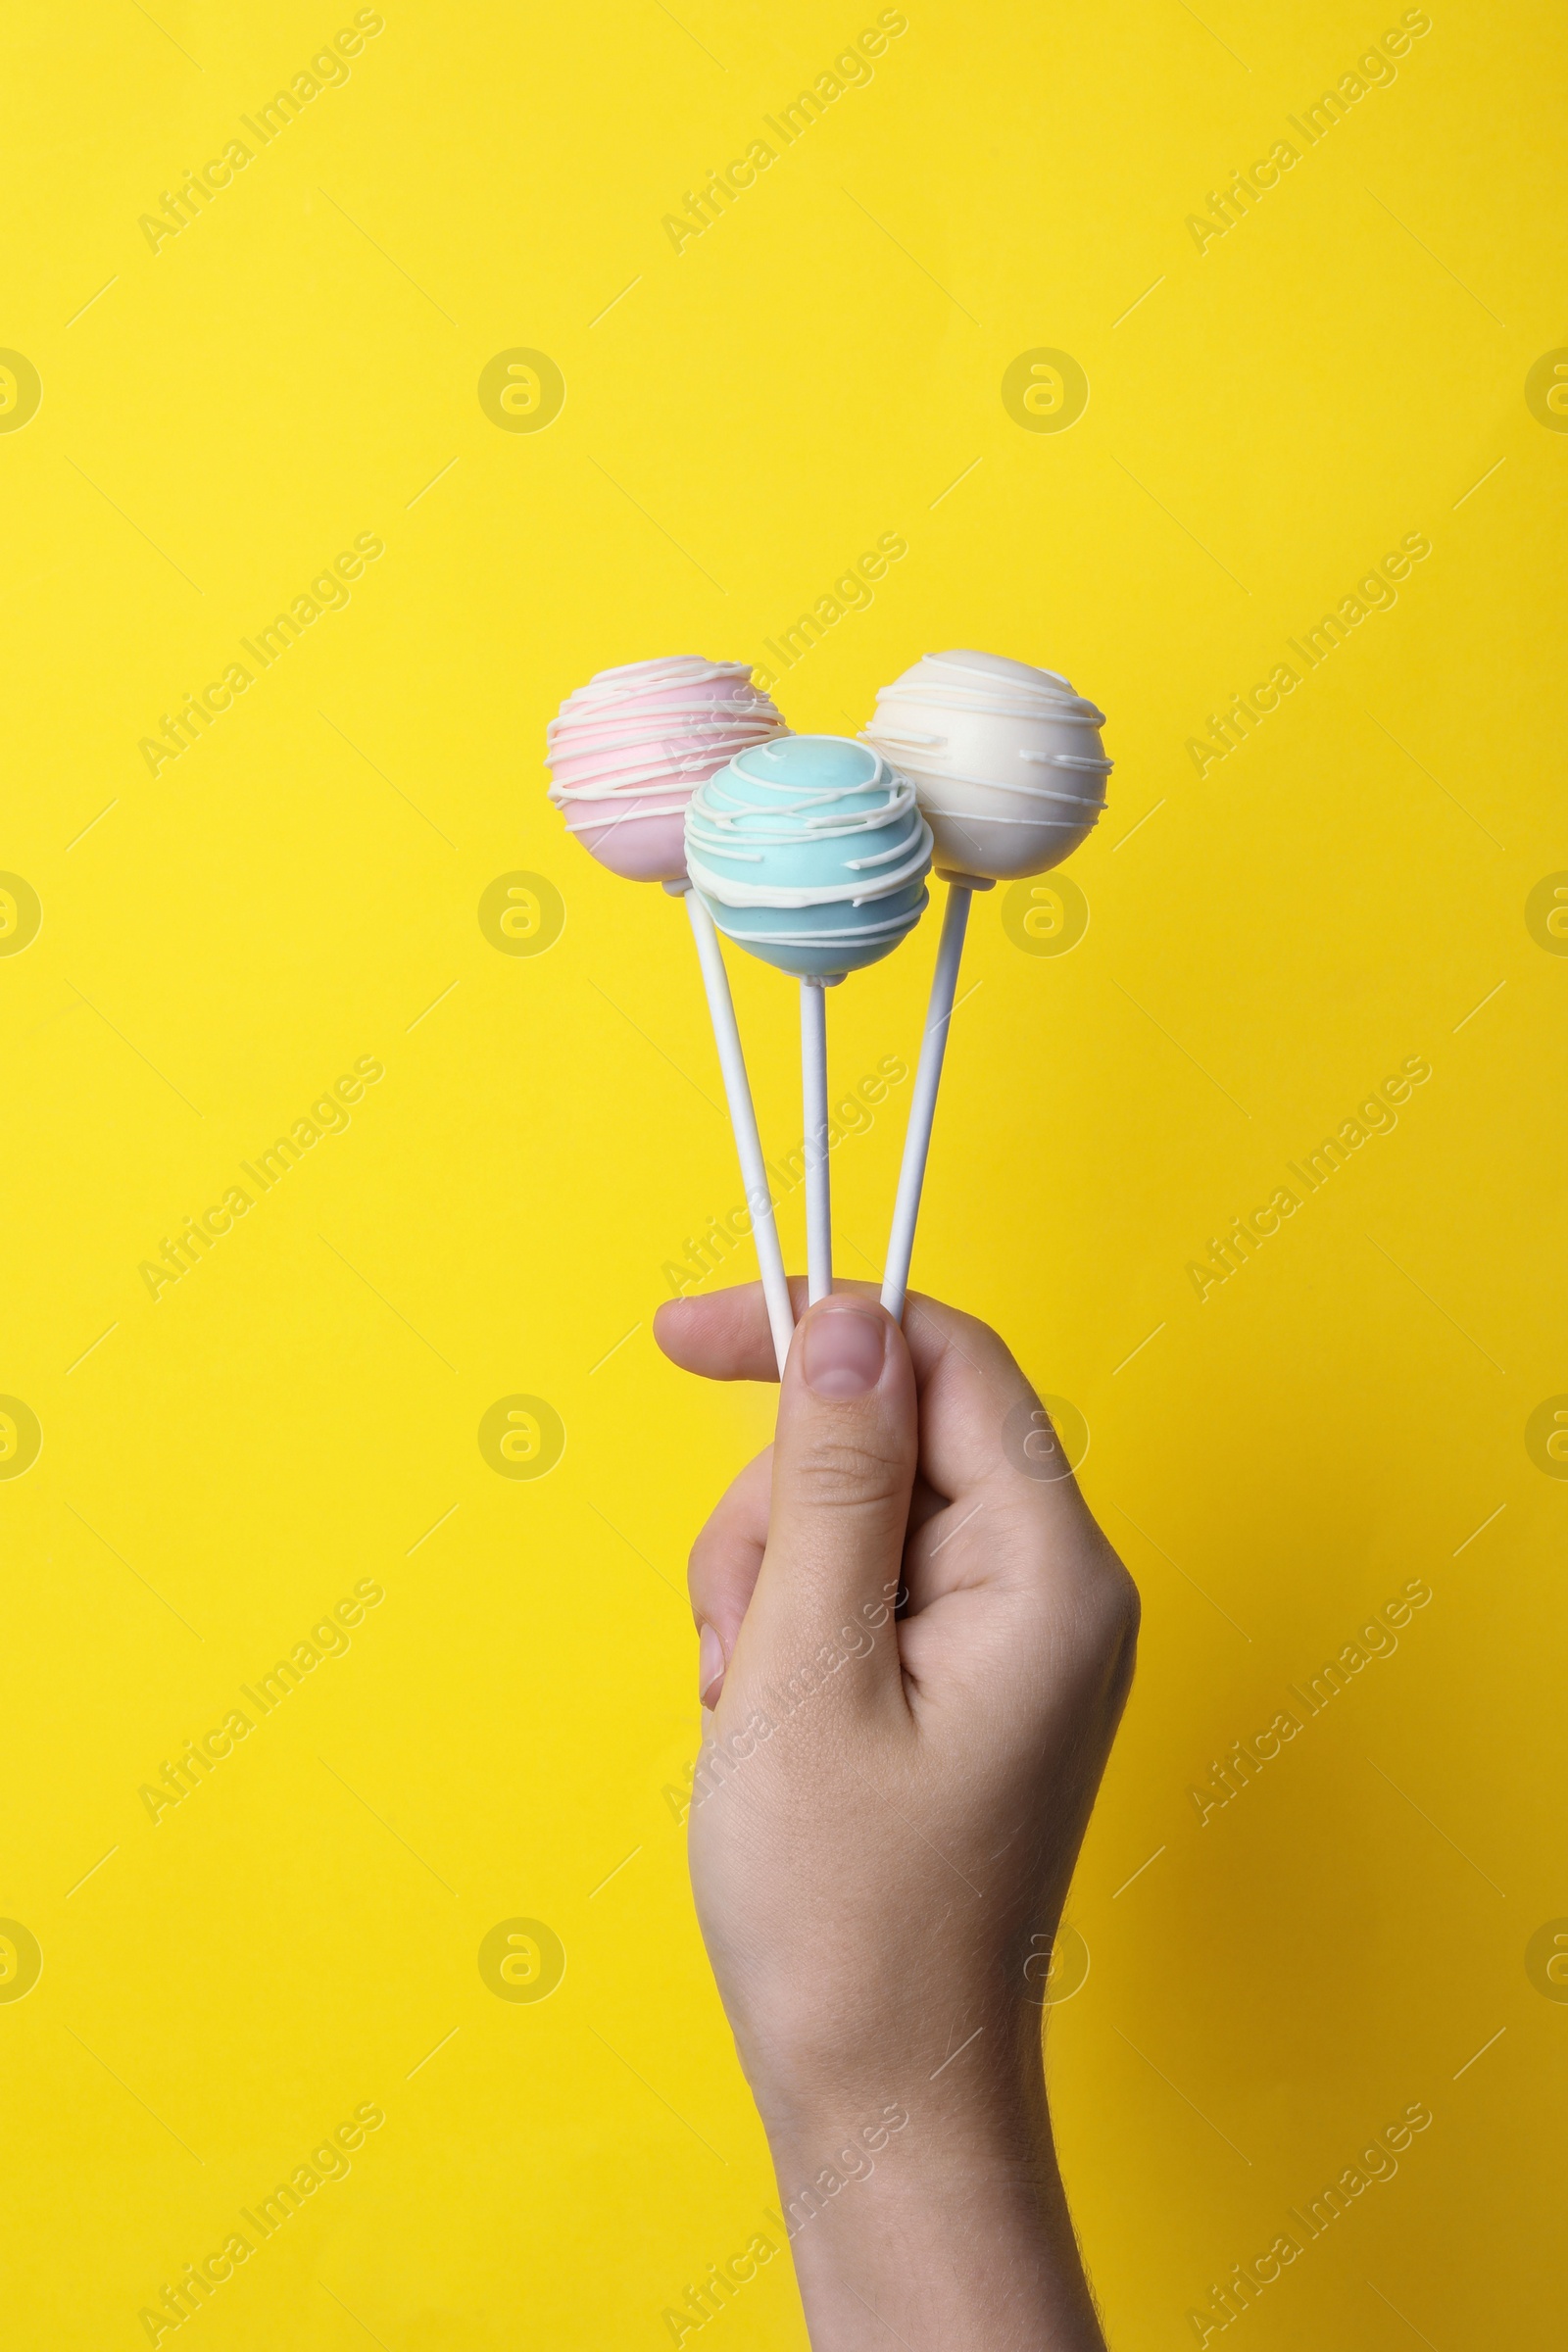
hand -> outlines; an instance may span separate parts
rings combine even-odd
[[[1051,2150],[1041,2056],[1042,1980],[1072,1868],[1132,1675],[1138,1608],[1133,1584],[1090,1515],[1027,1381],[997,1335],[939,1302],[911,1297],[903,1333],[866,1290],[847,1287],[803,1315],[785,1371],[775,1445],[737,1477],[693,1546],[690,1573],[706,1728],[690,1818],[690,1862],[700,1922],[738,2049],[769,2136],[813,2344],[822,2352],[891,2347],[1102,2347]],[[773,1377],[772,1343],[756,1286],[662,1306],[655,1336],[677,1364],[714,1379]]]

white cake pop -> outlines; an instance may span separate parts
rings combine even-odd
[[[1104,782],[1111,769],[1100,737],[1105,716],[1057,673],[982,652],[953,651],[925,656],[878,695],[875,716],[862,736],[912,781],[934,836],[939,874],[994,881],[1037,874],[1058,863],[1087,838],[1104,805]]]
[[[1057,864],[1087,838],[1104,805],[1104,781],[1111,769],[1099,734],[1104,715],[1057,673],[977,651],[954,651],[925,656],[882,693],[863,738],[910,779],[934,837],[936,869],[950,884],[891,1228],[881,1303],[897,1318],[904,1310],[920,1199],[971,898],[999,881],[1037,875]]]

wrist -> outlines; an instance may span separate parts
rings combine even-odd
[[[977,2352],[1032,2352],[1045,2339],[1071,2352],[1102,2352],[1067,2214],[1037,2060],[1035,2073],[979,2075],[954,2092],[939,2078],[914,2092],[870,2101],[800,2102],[766,2117],[779,2190],[775,2220],[789,2241],[816,2352],[882,2352],[890,2330],[909,2341],[961,2343]]]
[[[902,2129],[879,2121],[891,2109],[924,2117],[950,2148],[974,2152],[1030,2145],[1050,2134],[1044,2093],[1041,2006],[990,1986],[981,1994],[972,1984],[919,2005],[907,1997],[852,2014],[817,2007],[798,2031],[787,2031],[776,2007],[763,2034],[736,2032],[745,2070],[776,2158],[786,2150],[799,2162],[833,2136]]]

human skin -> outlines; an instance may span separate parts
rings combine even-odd
[[[1072,1870],[1132,1677],[1139,1606],[1132,1582],[1089,1512],[1022,1372],[993,1330],[949,1306],[911,1296],[902,1332],[864,1287],[846,1286],[808,1311],[796,1285],[798,1326],[783,1378],[776,1443],[736,1478],[695,1543],[689,1567],[706,1732],[689,1821],[690,1865],[699,1919],[738,2051],[769,2138],[812,2345],[822,2351],[1104,2352],[1055,2163],[1042,2067],[1042,1978]],[[777,1377],[760,1289],[752,1286],[662,1306],[654,1328],[664,1352],[689,1371],[720,1380]]]

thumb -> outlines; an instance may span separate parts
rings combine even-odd
[[[881,1652],[882,1671],[898,1679],[896,1642],[870,1642],[870,1632],[889,1625],[899,1585],[917,1452],[917,1398],[912,1365],[901,1329],[872,1297],[838,1293],[812,1306],[797,1328],[783,1378],[774,1450],[767,1544],[746,1630],[765,1653],[770,1671],[787,1673],[813,1660],[824,1643]]]

